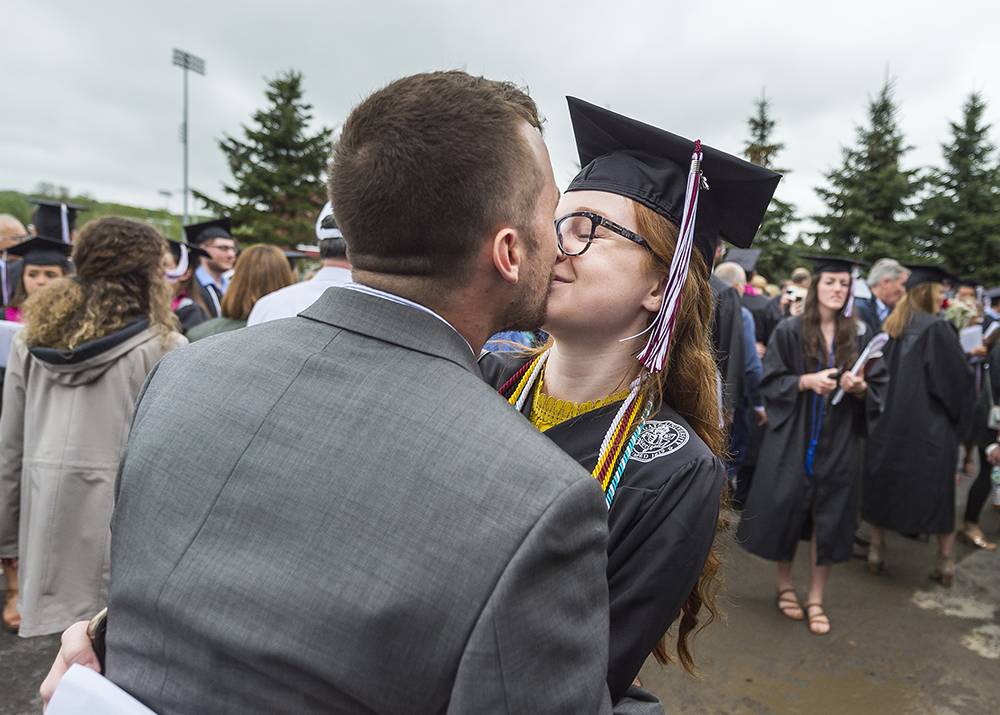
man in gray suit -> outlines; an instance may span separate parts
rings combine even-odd
[[[301,316],[221,335],[169,356],[157,366],[141,396],[121,469],[114,519],[106,676],[158,712],[571,713],[610,712],[606,689],[608,610],[605,574],[606,518],[600,487],[480,380],[475,359],[486,338],[499,330],[530,328],[541,323],[556,252],[552,219],[558,196],[533,101],[511,85],[448,71],[404,78],[369,96],[347,118],[331,164],[331,197],[348,243],[357,285],[331,289]]]

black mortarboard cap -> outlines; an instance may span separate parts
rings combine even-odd
[[[1000,286],[996,286],[985,290],[983,296],[992,300],[1000,299]]]
[[[646,206],[679,226],[682,220],[684,201],[694,145],[692,141],[573,97],[567,97],[568,104],[582,169],[566,190],[604,191],[628,197]],[[703,144],[702,172],[709,187],[699,194],[694,240],[711,270],[718,238],[722,238],[740,248],[750,247],[781,176],[774,172]]]
[[[853,258],[847,257],[827,255],[803,255],[802,258],[808,261],[812,264],[812,271],[815,276],[825,272],[830,273],[851,273],[855,267],[864,267],[869,264]]]
[[[910,271],[910,276],[906,282],[905,286],[908,290],[924,283],[948,283],[954,285],[958,284],[959,280],[956,276],[945,269],[937,265],[929,265],[904,263],[905,268]]]
[[[958,281],[957,285],[963,287],[968,287],[977,288],[981,285],[978,281],[973,278],[961,277]]]
[[[52,200],[31,198],[29,202],[35,204],[36,208],[33,214],[32,221],[36,236],[67,243],[70,241],[70,234],[74,230],[77,212],[86,211],[87,207],[75,204]]]
[[[747,275],[755,271],[757,262],[762,251],[756,248],[734,248],[728,250],[725,255],[725,261],[735,263],[741,267],[745,271]]]
[[[9,249],[7,253],[21,257],[25,265],[51,265],[68,266],[68,257],[72,250],[72,245],[61,241],[39,237],[35,237],[22,242]]]
[[[168,246],[175,260],[178,261],[181,259],[182,251],[182,247],[186,247],[190,255],[205,257],[209,256],[208,252],[190,243],[168,240]]]
[[[212,238],[231,238],[231,221],[229,217],[224,217],[204,222],[184,226],[184,230],[188,243],[198,245]]]

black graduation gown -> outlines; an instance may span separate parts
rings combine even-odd
[[[924,313],[917,313],[898,340],[891,340],[884,351],[891,380],[884,412],[868,442],[862,504],[862,517],[873,525],[907,534],[942,534],[954,530],[955,504],[955,469],[959,439],[975,405],[974,377],[954,328],[943,319]]]
[[[730,412],[734,410],[743,394],[743,379],[745,368],[740,295],[736,289],[729,286],[713,274],[710,280],[714,303],[712,330],[712,339],[717,363],[723,384],[723,405],[725,410]]]
[[[878,416],[886,393],[888,374],[881,360],[871,364],[866,376],[869,387],[864,400],[845,395],[838,405],[831,406],[832,395],[827,396],[812,477],[807,476],[804,465],[813,422],[814,392],[798,390],[799,376],[822,369],[820,365],[806,366],[802,345],[802,318],[795,317],[782,321],[775,330],[765,356],[761,389],[768,417],[758,461],[736,538],[749,552],[773,561],[793,561],[798,541],[811,539],[815,525],[818,564],[823,565],[850,560],[858,508],[858,490],[863,464],[863,448],[868,426]],[[867,331],[858,337],[858,353],[868,341]]]
[[[203,299],[206,306],[208,307],[209,317],[214,318],[221,317],[221,308],[222,294],[213,284],[203,285],[199,285]]]
[[[617,702],[632,683],[649,654],[674,621],[697,582],[712,545],[718,520],[720,496],[725,480],[725,468],[682,417],[665,405],[648,424],[622,477],[609,513],[608,576],[610,611],[610,644],[608,684],[612,701]],[[620,406],[619,402],[574,418],[543,433],[590,472],[595,466],[602,441]],[[485,380],[498,388],[527,360],[523,357],[488,352],[480,361]],[[523,408],[526,416],[532,406],[530,397]]]
[[[742,305],[750,311],[754,319],[755,329],[755,341],[767,346],[771,335],[778,322],[784,317],[781,312],[771,298],[765,295],[750,295],[744,294],[742,298]]]
[[[209,317],[203,308],[193,301],[190,300],[181,304],[174,312],[181,324],[181,331],[185,334],[192,328],[208,320]]]

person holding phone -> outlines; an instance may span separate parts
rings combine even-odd
[[[855,375],[850,371],[870,336],[861,330],[850,309],[852,267],[858,263],[849,258],[813,256],[814,275],[800,315],[779,323],[768,346],[760,388],[769,417],[756,468],[737,534],[737,541],[752,554],[777,562],[777,608],[785,617],[798,621],[807,619],[810,632],[817,636],[829,633],[831,626],[823,607],[824,590],[833,564],[851,559],[864,441],[872,417],[878,414],[889,378],[879,362],[872,363],[864,374]],[[810,580],[805,608],[799,602],[792,579],[792,563],[800,540],[811,541]],[[831,399],[839,386],[848,396],[834,406]]]

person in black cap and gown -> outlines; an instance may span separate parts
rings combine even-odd
[[[832,627],[823,607],[824,590],[832,564],[851,559],[858,504],[858,489],[863,462],[863,445],[868,429],[880,411],[889,378],[880,360],[870,362],[859,376],[851,371],[869,338],[851,313],[853,259],[814,255],[814,274],[801,316],[784,319],[774,331],[765,356],[761,386],[768,417],[758,461],[737,534],[737,541],[750,552],[777,563],[777,607],[782,614],[795,621],[807,620],[811,633],[824,636]],[[810,541],[810,582],[805,608],[799,602],[792,580],[792,563],[800,540]],[[838,386],[844,393],[833,405]]]
[[[709,338],[713,298],[708,279],[718,236],[745,247],[753,239],[780,175],[661,130],[570,97],[569,106],[582,168],[565,193],[557,209],[557,236],[561,253],[556,264],[544,328],[552,338],[541,348],[526,354],[492,353],[480,360],[484,375],[510,403],[601,482],[609,508],[608,581],[611,608],[608,684],[613,702],[623,697],[651,652],[661,663],[669,660],[666,632],[679,617],[676,652],[685,668],[692,664],[687,640],[708,612],[713,619],[719,562],[712,549],[726,473],[720,458],[726,450],[718,403],[716,371]],[[692,165],[693,152],[704,159]]]
[[[231,233],[231,222],[229,218],[222,218],[183,227],[189,243],[209,254],[202,258],[195,274],[211,317],[221,317],[221,300],[229,285],[230,273],[234,267],[238,252],[238,245]]]
[[[70,244],[42,238],[32,238],[15,246],[8,251],[9,254],[21,257],[19,277],[10,300],[4,312],[4,320],[21,323],[21,306],[28,297],[55,280],[71,273],[72,267],[69,257],[72,248]]]
[[[884,569],[884,529],[906,534],[937,534],[939,544],[938,562],[930,578],[950,587],[956,569],[952,553],[955,536],[955,465],[960,438],[971,416],[975,400],[973,371],[968,364],[955,329],[939,315],[944,297],[944,282],[957,283],[955,278],[938,266],[906,265],[911,272],[906,284],[907,290],[882,327],[891,339],[884,352],[891,380],[884,413],[868,442],[862,504],[862,517],[873,526],[868,556],[868,567],[873,574]]]

